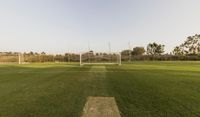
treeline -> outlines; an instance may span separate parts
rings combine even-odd
[[[149,43],[146,48],[146,49],[143,47],[135,47],[131,50],[124,50],[121,52],[122,56],[122,60],[124,61],[141,60],[160,60],[164,61],[175,60],[192,60],[192,61],[196,60],[200,60],[200,35],[197,34],[193,36],[190,36],[181,44],[177,46],[173,49],[173,51],[168,54],[164,53],[165,51],[165,45],[160,44],[153,42],[155,43]]]
[[[136,55],[129,57],[131,56],[122,56],[122,61],[200,61],[200,56],[194,55],[181,56],[177,55],[163,54],[165,55]]]
[[[24,62],[75,62],[79,61],[79,54],[69,53],[61,54],[51,55],[53,54],[48,54],[44,52],[40,53],[34,52],[23,53],[13,52],[0,52],[0,62],[18,62],[20,56],[21,61]]]
[[[52,54],[47,54],[44,52],[40,53],[36,53],[30,52],[29,53],[25,53],[21,55],[22,57],[20,58],[24,59],[21,61],[28,62],[75,62],[79,61],[79,56],[78,54],[70,53],[65,53],[64,55],[62,54],[50,55]]]
[[[193,36],[190,36],[181,44],[175,47],[172,52],[171,52],[167,54],[165,52],[165,45],[156,43],[157,42],[149,43],[146,48],[144,47],[135,47],[131,50],[125,50],[121,51],[121,57],[122,61],[146,60],[159,60],[163,61],[178,60],[200,60],[200,35],[197,34]],[[34,52],[25,53],[11,52],[0,52],[0,62],[10,62],[17,61],[19,56],[20,56],[21,61],[26,62],[75,62],[79,61],[80,57],[79,54],[75,53],[69,53],[53,55],[52,54],[48,54],[44,52],[40,53]],[[90,57],[101,57],[102,55],[102,60],[109,58],[104,56],[110,55],[108,56],[112,58],[116,58],[114,54],[102,53],[96,53],[91,50],[91,51],[85,53],[86,59]]]

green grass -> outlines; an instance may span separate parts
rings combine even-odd
[[[77,64],[55,64],[51,63],[45,64],[11,65],[0,65],[0,117],[80,117],[85,103],[88,96],[110,96],[115,97],[122,117],[200,117],[200,62],[134,62],[131,64],[126,63],[121,66],[110,65],[86,66],[81,67]]]

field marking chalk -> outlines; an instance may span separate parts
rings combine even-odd
[[[89,97],[88,96],[87,101],[83,110],[83,112],[82,117],[121,117],[120,114],[119,110],[118,108],[114,97]]]

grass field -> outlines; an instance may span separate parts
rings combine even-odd
[[[134,62],[131,64],[124,64],[121,66],[110,65],[86,66],[81,67],[77,64],[57,64],[53,63],[45,64],[11,65],[0,65],[0,117],[80,117],[88,96],[106,96],[115,97],[119,109],[122,117],[200,117],[200,62]]]

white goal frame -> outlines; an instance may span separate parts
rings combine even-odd
[[[11,63],[18,64],[22,64],[23,62],[23,54],[19,53],[17,54],[8,55],[4,54],[0,54],[0,59],[3,55],[3,57],[15,57],[16,59],[17,60],[13,62],[11,61],[3,61],[5,62],[0,61],[0,64],[13,64]]]
[[[83,53],[80,53],[80,66],[87,65],[119,65],[119,67],[122,63],[121,62],[121,53],[109,53],[111,54],[115,54],[117,57],[116,61],[112,62],[85,62],[85,64],[82,60],[82,57]]]

